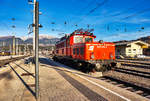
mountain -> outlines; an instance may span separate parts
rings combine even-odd
[[[146,36],[148,37],[142,37],[137,40],[140,40],[150,44],[150,36]]]
[[[59,42],[59,38],[57,38],[47,35],[40,35],[39,38],[39,44],[43,46],[54,45],[58,40]],[[13,40],[13,36],[4,36],[0,37],[0,46],[9,46],[11,44],[12,46]],[[33,42],[33,41],[32,37],[27,38],[25,37],[21,38],[17,37],[19,38],[15,38],[18,42],[20,44],[32,44]]]
[[[58,41],[61,39],[45,34],[40,34],[39,37],[39,44],[43,46],[53,45]],[[32,44],[33,42],[33,38],[31,37],[22,37],[22,38],[26,44]]]
[[[13,36],[4,36],[0,37],[0,46],[8,46],[13,44]],[[20,38],[15,38],[17,41],[17,43],[22,44],[24,44],[24,41]]]
[[[40,44],[47,45],[54,45],[58,40],[59,42],[59,38],[50,38],[52,39],[44,38],[40,38],[39,41]],[[33,39],[31,38],[26,39],[24,42],[30,44],[34,43],[33,42]]]
[[[39,39],[45,39],[43,38],[48,39],[50,39],[57,38],[46,34],[40,34],[39,37]],[[25,40],[33,38],[32,36],[25,36],[20,38],[23,40]]]

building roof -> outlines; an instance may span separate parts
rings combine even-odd
[[[125,40],[123,41],[114,42],[116,46],[124,45],[128,45],[132,43],[139,44],[139,45],[143,45],[150,46],[148,43],[138,40],[134,40],[128,41]]]
[[[15,36],[0,36],[0,40],[4,40],[13,38]]]

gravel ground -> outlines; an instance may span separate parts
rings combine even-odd
[[[125,81],[133,83],[139,85],[139,86],[148,87],[150,88],[150,78],[146,78],[138,76],[133,75],[131,74],[127,74],[115,71],[108,71],[110,72],[106,72],[102,75],[107,76],[113,77],[124,81]],[[150,73],[150,69],[146,68],[142,68],[130,66],[121,66],[121,68],[133,70],[139,71],[143,72]],[[149,63],[150,61],[134,61],[134,62]],[[142,64],[132,63],[130,64],[140,65]],[[131,61],[129,60],[123,60],[126,61]]]
[[[150,73],[150,69],[143,68],[139,68],[126,66],[122,66],[122,68],[133,70],[145,72]]]
[[[0,101],[35,101],[35,98],[34,97],[25,86],[25,82],[27,84],[35,83],[32,81],[31,83],[30,77],[33,81],[34,79],[34,78],[28,76],[21,76],[22,73],[26,73],[25,72],[23,69],[23,68],[30,72],[33,69],[34,71],[34,68],[31,68],[25,66],[24,63],[24,59],[21,59],[21,60],[11,63],[5,67],[7,69],[2,69],[5,71],[1,71],[0,74],[1,74],[0,85],[1,89],[0,90]],[[7,75],[2,75],[3,73],[7,73]],[[9,71],[11,72],[8,72]]]
[[[106,72],[102,75],[107,76],[109,76],[115,78],[125,81],[133,83],[138,85],[141,86],[150,88],[150,79],[137,76],[132,75],[119,72],[113,71],[108,71],[110,72]]]

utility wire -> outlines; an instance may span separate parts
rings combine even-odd
[[[131,18],[138,15],[149,11],[150,9],[150,8],[148,8],[143,10],[142,10],[135,13],[126,17],[122,19],[119,20],[123,20]],[[130,10],[134,9],[137,5],[142,3],[144,1],[146,0],[142,0],[142,2],[141,2],[135,3],[137,4],[133,6],[135,7],[131,7],[124,11],[113,15],[111,16],[114,17],[121,15],[123,13],[125,13],[129,11]],[[126,25],[124,31],[127,32],[127,30]],[[112,24],[112,23],[111,22],[111,24]]]
[[[105,3],[109,1],[110,0],[104,0],[103,2],[99,3],[97,3],[97,6],[89,11],[84,17],[85,18],[82,18],[78,23],[74,24],[77,25],[82,21],[89,15],[94,12],[99,8],[105,4]]]
[[[92,1],[88,3],[88,5],[81,10],[80,14],[92,5],[96,2],[96,0],[92,0]]]
[[[80,15],[87,9],[97,1],[98,0],[93,0],[87,4],[88,5],[83,8],[81,8],[83,9],[79,11],[81,12],[78,12]],[[78,23],[82,21],[82,19],[73,24],[73,26],[78,27]]]
[[[125,10],[121,12],[114,14],[110,15],[111,17],[115,17],[128,12],[131,10],[134,10],[138,5],[143,3],[143,2],[147,0],[143,0],[139,2],[138,2],[132,7],[128,8]]]
[[[97,6],[91,10],[89,12],[87,15],[87,16],[96,11],[96,9],[97,9],[102,6],[107,2],[109,1],[107,0],[102,1],[104,2],[98,3],[97,2]]]
[[[150,8],[149,8],[142,10],[135,13],[124,18],[122,19],[125,20],[131,18],[140,14],[142,14],[146,12],[150,12]]]

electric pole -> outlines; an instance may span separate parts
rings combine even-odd
[[[38,101],[39,97],[39,2],[38,2],[35,0],[32,2],[32,0],[28,0],[29,3],[34,5],[33,16],[33,25],[32,23],[33,29],[33,61],[35,64],[35,96],[37,101]]]
[[[12,44],[9,44],[9,49],[11,55],[12,52]]]
[[[15,36],[13,36],[13,55],[16,55],[16,47]]]
[[[33,29],[33,57],[35,57],[35,32],[36,28],[35,30],[35,25],[34,25]],[[34,8],[33,9],[33,25],[34,23],[35,24],[35,18],[36,14],[35,16],[36,11],[35,13],[36,6],[36,2],[38,1],[34,0],[33,3]]]
[[[19,43],[18,45],[18,39],[16,37],[16,55],[18,55],[18,47]]]
[[[39,50],[39,2],[36,2],[36,0],[34,0],[34,6],[35,4],[34,13],[35,13],[34,20],[35,24],[34,22],[34,45],[33,43],[34,47],[35,51],[34,49],[34,54],[35,68],[35,85],[36,99],[38,99],[39,95],[39,52],[38,54]]]

